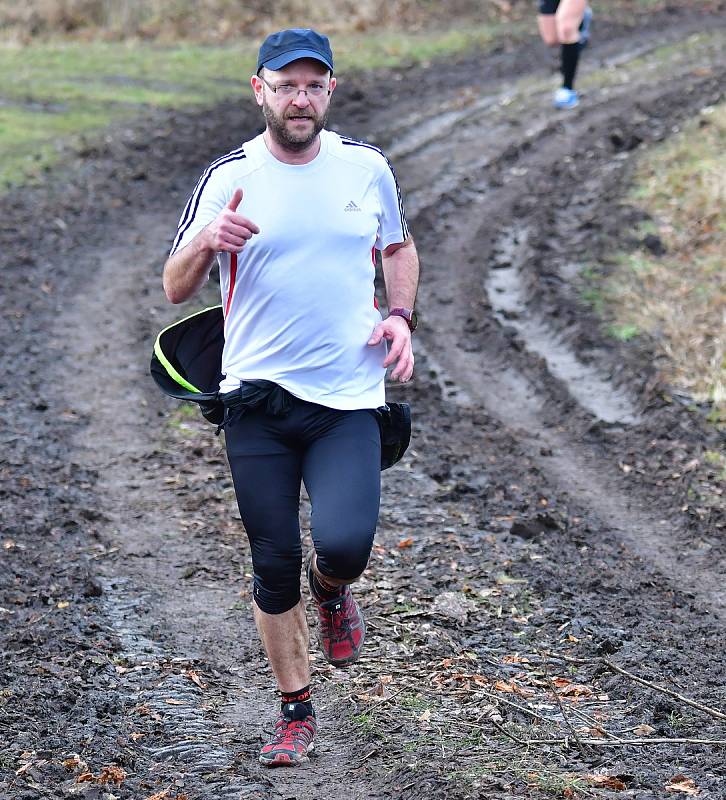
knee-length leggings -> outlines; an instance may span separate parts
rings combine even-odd
[[[365,570],[372,547],[380,504],[380,431],[376,417],[368,410],[340,411],[293,398],[291,411],[284,417],[269,416],[264,407],[249,411],[225,429],[226,446],[240,514],[250,542],[254,575],[253,599],[265,613],[280,614],[292,608],[299,602],[302,556],[299,517],[301,482],[305,484],[312,506],[312,539],[316,551],[317,567],[322,575],[344,581],[354,580]]]

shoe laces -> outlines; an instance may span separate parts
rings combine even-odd
[[[349,611],[352,601],[348,591],[338,598],[320,605],[325,612],[321,620],[325,634],[336,640],[352,639],[351,635],[352,627]]]
[[[291,743],[294,745],[299,743],[306,744],[311,740],[314,733],[312,726],[307,718],[300,720],[289,719],[282,713],[275,725],[273,739],[271,744],[276,745]]]

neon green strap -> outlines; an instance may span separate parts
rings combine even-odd
[[[181,386],[192,392],[202,394],[201,390],[194,386],[180,375],[173,366],[162,351],[160,341],[164,333],[184,322],[208,311],[214,308],[221,308],[221,305],[205,308],[204,309],[175,322],[163,329],[157,336],[154,347],[154,352],[166,371],[173,380]]]

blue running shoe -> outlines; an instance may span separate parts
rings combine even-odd
[[[579,99],[576,91],[562,87],[555,92],[553,104],[557,109],[573,109],[578,105]]]
[[[582,20],[579,29],[579,43],[581,51],[586,47],[590,39],[593,13],[590,7],[586,6]]]

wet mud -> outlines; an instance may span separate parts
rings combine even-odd
[[[583,102],[566,116],[550,109],[555,63],[534,38],[450,62],[342,80],[332,126],[383,146],[396,168],[423,263],[415,381],[388,394],[414,407],[414,441],[403,463],[385,473],[380,526],[369,569],[356,588],[370,628],[364,657],[348,671],[333,669],[311,649],[320,730],[315,756],[300,770],[265,771],[255,759],[275,716],[275,690],[252,624],[249,592],[251,565],[220,440],[200,417],[160,396],[146,371],[156,331],[182,314],[163,298],[159,274],[186,195],[208,162],[259,130],[258,114],[244,104],[192,114],[162,114],[67,153],[66,166],[41,183],[3,197],[0,230],[3,306],[0,329],[3,356],[0,589],[0,798],[199,798],[429,798],[664,797],[696,787],[704,799],[724,797],[724,628],[726,614],[723,488],[703,453],[725,446],[700,409],[660,382],[650,345],[611,340],[582,297],[586,269],[606,275],[615,251],[641,246],[633,232],[639,214],[624,200],[639,154],[724,97],[723,15],[673,7],[634,25],[601,22],[581,64]],[[213,284],[194,307],[217,300]],[[301,521],[308,546],[309,514],[304,503]]]

